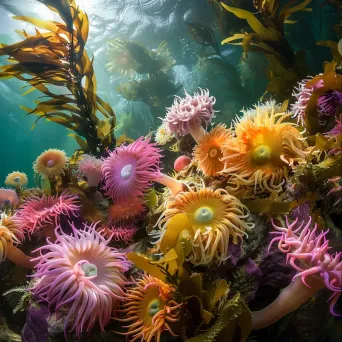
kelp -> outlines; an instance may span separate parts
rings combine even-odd
[[[269,69],[267,74],[269,79],[269,83],[266,90],[279,98],[276,100],[283,100],[290,97],[293,87],[297,81],[303,78],[307,75],[307,70],[305,61],[302,52],[295,53],[287,40],[285,36],[285,24],[292,24],[296,22],[289,18],[295,13],[301,11],[311,11],[307,6],[312,0],[307,0],[294,4],[296,1],[290,0],[281,9],[279,0],[254,0],[253,5],[259,11],[257,16],[250,12],[243,9],[229,6],[221,2],[221,6],[226,10],[232,13],[240,19],[245,19],[253,32],[247,33],[238,33],[223,40],[221,44],[242,45],[245,57],[249,51],[254,51],[264,53],[269,60]]]
[[[31,87],[23,95],[27,94],[35,90],[39,91],[44,94],[35,101],[36,105],[34,109],[22,107],[28,114],[32,114],[38,117],[32,127],[33,128],[42,117],[51,122],[57,123],[75,132],[69,135],[74,138],[83,150],[100,156],[107,147],[115,146],[114,132],[115,124],[115,114],[109,104],[96,95],[96,80],[93,67],[93,61],[89,57],[85,49],[89,30],[88,16],[77,6],[75,0],[54,1],[50,0],[39,0],[60,16],[63,22],[45,21],[24,16],[15,16],[14,19],[33,24],[36,28],[34,35],[30,35],[24,30],[17,32],[24,37],[23,41],[10,45],[1,44],[0,51],[1,56],[8,56],[9,64],[0,67],[0,78],[10,78],[14,77],[25,82]]]

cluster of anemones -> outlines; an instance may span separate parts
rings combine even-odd
[[[271,241],[270,248],[274,242],[278,242],[278,247],[280,251],[287,254],[287,260],[294,269],[298,272],[293,279],[300,278],[305,286],[312,287],[306,283],[308,277],[313,281],[320,282],[328,289],[334,293],[330,298],[330,312],[335,316],[334,306],[340,296],[342,289],[342,263],[341,258],[342,252],[331,254],[327,251],[330,249],[329,242],[326,238],[328,231],[319,232],[316,223],[311,231],[309,228],[312,222],[311,216],[307,222],[303,221],[299,224],[297,219],[290,223],[286,216],[286,227],[279,226],[272,222],[278,236]]]
[[[90,331],[95,323],[98,323],[102,331],[109,322],[115,309],[117,309],[124,295],[124,287],[127,281],[123,273],[128,270],[129,264],[123,253],[119,253],[116,249],[108,246],[110,241],[103,238],[96,230],[96,225],[86,226],[81,231],[71,225],[73,235],[65,235],[58,226],[55,232],[57,239],[55,243],[48,242],[48,244],[39,248],[40,256],[34,259],[37,264],[34,276],[38,281],[31,291],[49,304],[49,309],[53,309],[57,312],[66,312],[65,323],[65,332],[69,327],[70,331],[75,330],[77,336],[86,331]]]
[[[223,189],[214,190],[209,188],[202,188],[198,190],[189,188],[188,191],[179,193],[167,203],[167,208],[164,212],[159,222],[159,227],[161,230],[161,240],[168,227],[169,221],[178,214],[185,214],[188,220],[190,232],[193,237],[193,245],[192,250],[189,256],[189,260],[195,265],[205,265],[213,263],[221,263],[225,261],[229,258],[229,249],[230,237],[235,245],[241,240],[248,230],[253,227],[253,223],[248,223],[247,220],[249,213],[247,208],[235,197],[230,195]]]
[[[224,163],[224,168],[223,172],[229,176],[229,180],[232,185],[231,188],[237,190],[244,187],[253,191],[257,194],[265,192],[280,192],[284,183],[289,180],[289,172],[294,168],[296,163],[304,162],[306,155],[306,150],[307,145],[302,135],[295,125],[286,121],[290,114],[276,112],[276,107],[274,102],[269,102],[263,105],[257,105],[253,111],[251,111],[235,121],[233,126],[235,136],[225,141],[222,147],[222,160]]]
[[[132,335],[132,341],[139,340],[149,342],[155,339],[156,342],[160,342],[162,332],[167,331],[172,335],[176,336],[170,325],[177,323],[179,319],[179,315],[182,304],[177,303],[174,298],[175,292],[175,288],[150,275],[144,274],[142,278],[135,281],[134,286],[128,289],[125,295],[125,299],[122,311],[126,317],[119,319],[122,322],[130,324],[124,327],[129,329],[124,335]]]

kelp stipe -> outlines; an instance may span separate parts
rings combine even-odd
[[[41,118],[60,124],[75,132],[70,134],[77,142],[83,150],[97,155],[102,154],[105,148],[116,146],[113,132],[116,124],[115,114],[110,105],[96,95],[96,80],[93,68],[93,62],[89,57],[85,49],[89,28],[88,16],[76,4],[74,0],[53,1],[49,0],[38,0],[60,16],[64,23],[52,21],[45,21],[24,16],[13,16],[14,19],[27,22],[36,26],[35,35],[29,35],[25,30],[17,32],[26,39],[11,45],[0,44],[0,56],[8,56],[9,64],[0,67],[0,78],[15,78],[27,82],[30,87],[23,96],[37,89],[44,94],[36,100],[37,106],[33,109],[22,107],[29,114],[39,116],[32,127],[32,129]],[[54,86],[59,90],[65,87],[64,95],[50,86]],[[39,31],[37,27],[45,31]]]

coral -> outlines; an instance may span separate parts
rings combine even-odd
[[[115,241],[120,242],[128,243],[133,241],[133,238],[138,229],[135,226],[131,225],[124,225],[116,226],[110,225],[108,226],[103,226],[98,229],[98,232],[104,237],[108,239],[110,238]]]
[[[172,106],[168,110],[164,121],[171,132],[173,134],[181,136],[191,133],[196,141],[199,142],[204,136],[202,125],[203,124],[207,127],[214,117],[215,113],[213,106],[217,100],[213,96],[209,96],[209,91],[200,89],[200,93],[195,93],[192,97],[185,91],[185,98],[176,97]]]
[[[155,338],[155,342],[160,342],[161,332],[168,331],[171,335],[176,336],[170,327],[170,323],[178,323],[180,310],[182,304],[177,303],[174,298],[175,289],[171,286],[152,276],[145,274],[142,278],[136,281],[133,287],[129,289],[125,295],[125,300],[122,311],[126,316],[118,321],[130,324],[124,327],[129,329],[124,335],[132,335],[132,341],[139,340],[149,342]]]
[[[330,298],[330,310],[331,314],[336,315],[334,311],[334,306],[340,296],[342,289],[342,263],[341,258],[342,252],[338,252],[334,254],[329,254],[329,240],[325,239],[329,231],[323,231],[317,234],[317,223],[311,231],[309,228],[312,221],[311,216],[306,224],[304,220],[298,225],[298,218],[291,223],[286,216],[286,227],[277,226],[272,219],[273,227],[278,231],[274,234],[280,235],[271,240],[270,248],[277,240],[279,250],[287,254],[287,262],[298,272],[293,279],[300,278],[304,285],[310,287],[306,282],[308,277],[315,277],[319,278],[329,290],[333,292]]]
[[[195,147],[194,152],[194,156],[198,163],[198,167],[204,174],[208,176],[212,176],[219,172],[224,168],[224,164],[221,160],[222,156],[222,152],[221,148],[232,136],[229,130],[228,131],[224,125],[218,125],[206,135],[200,143]]]
[[[28,181],[27,175],[24,173],[17,171],[15,171],[9,174],[8,174],[5,180],[5,185],[17,188],[18,187],[22,187],[26,185],[27,185]]]
[[[191,231],[190,233],[194,236],[193,246],[189,258],[192,263],[196,265],[200,265],[225,262],[229,257],[229,251],[228,249],[230,237],[235,245],[239,242],[249,229],[254,225],[245,221],[249,213],[247,208],[235,197],[228,194],[225,190],[221,189],[213,190],[209,188],[203,188],[196,191],[190,189],[186,192],[181,192],[167,203],[167,207],[159,221],[159,226],[162,236],[167,231],[169,220],[179,214],[185,214],[188,219]]]
[[[0,188],[0,205],[8,204],[15,205],[19,203],[19,199],[17,193],[13,190],[8,189]]]
[[[40,280],[32,290],[33,294],[39,296],[49,303],[49,310],[59,311],[63,308],[69,310],[64,325],[66,334],[67,328],[71,331],[75,330],[77,336],[86,331],[90,331],[97,321],[102,331],[109,322],[113,311],[118,305],[124,294],[124,287],[127,281],[123,273],[128,270],[129,264],[124,255],[115,249],[108,246],[109,240],[104,239],[96,230],[96,224],[88,226],[86,224],[82,230],[77,230],[71,223],[72,235],[64,235],[58,226],[55,232],[57,239],[55,243],[48,242],[48,244],[39,248],[40,256],[34,260],[38,262],[34,276]]]
[[[157,144],[162,146],[168,143],[174,136],[169,129],[167,123],[165,122],[163,122],[158,128],[156,131],[155,136],[155,141]]]
[[[120,201],[124,200],[127,201],[134,197],[139,196],[141,197],[150,185],[152,180],[155,180],[159,175],[159,162],[161,157],[159,149],[156,148],[155,144],[151,143],[149,139],[140,138],[128,146],[123,145],[114,150],[104,161],[102,168],[102,172],[105,180],[105,184],[104,188],[107,194],[114,199]]]
[[[191,162],[191,158],[185,155],[182,155],[176,159],[174,163],[174,167],[175,171],[179,172],[186,168]]]
[[[102,176],[101,169],[103,162],[103,161],[91,155],[87,154],[85,154],[78,164],[78,170],[81,175],[86,177],[88,182],[88,187],[96,186],[98,185],[100,181]]]
[[[48,226],[52,225],[54,229],[57,225],[61,215],[67,215],[69,218],[77,216],[80,209],[78,202],[78,196],[65,191],[62,194],[54,196],[48,196],[44,195],[40,198],[35,196],[29,197],[18,210],[15,219],[20,225],[22,230],[30,236],[39,229],[43,229]]]
[[[116,224],[123,223],[129,221],[135,221],[140,219],[145,210],[142,199],[138,197],[133,197],[130,201],[124,202],[117,202],[109,207],[108,212],[108,222]]]
[[[307,153],[305,149],[307,145],[298,129],[292,124],[288,122],[284,122],[290,114],[279,113],[275,112],[276,108],[273,102],[269,102],[263,105],[257,105],[252,113],[236,119],[234,125],[236,137],[229,138],[222,147],[224,166],[223,172],[231,176],[230,181],[236,191],[242,187],[242,186],[254,191],[255,195],[266,192],[280,192],[284,183],[289,181],[289,173],[295,166],[295,164],[304,161]]]
[[[39,156],[36,160],[33,166],[34,171],[39,174],[46,178],[49,178],[54,176],[58,176],[64,173],[64,168],[66,167],[67,159],[65,152],[57,149],[48,149]]]

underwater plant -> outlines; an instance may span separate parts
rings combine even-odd
[[[221,160],[223,156],[222,151],[222,147],[225,143],[229,143],[229,139],[233,136],[230,131],[226,129],[225,125],[221,124],[222,125],[218,125],[213,129],[195,146],[194,153],[194,158],[198,163],[198,168],[202,171],[204,175],[208,176],[212,176],[219,172],[223,170],[224,164],[222,160]]]
[[[295,310],[319,290],[325,287],[334,293],[329,299],[330,303],[330,311],[332,315],[337,315],[334,311],[334,307],[342,291],[342,263],[341,258],[342,252],[338,252],[331,254],[327,251],[330,249],[329,242],[326,238],[328,231],[319,232],[316,223],[313,229],[309,229],[312,223],[311,215],[307,221],[298,222],[298,218],[290,223],[286,215],[286,227],[276,225],[272,218],[272,223],[276,232],[271,233],[279,235],[271,240],[269,250],[274,242],[278,242],[278,247],[280,251],[287,254],[286,260],[297,272],[291,284],[281,292],[277,299],[264,309],[253,313],[252,329],[256,330],[269,326],[285,315]]]
[[[7,175],[5,181],[5,185],[8,186],[20,189],[22,187],[27,185],[28,181],[27,175],[24,173],[18,171],[14,171]]]
[[[64,235],[60,227],[56,228],[55,233],[57,238],[55,243],[48,241],[47,245],[37,248],[41,255],[33,260],[37,262],[34,277],[40,281],[32,288],[32,293],[49,303],[49,309],[60,313],[64,307],[68,309],[64,325],[64,332],[75,330],[77,336],[86,331],[89,332],[97,322],[102,332],[111,319],[113,312],[118,306],[124,295],[124,286],[128,283],[123,273],[129,269],[129,264],[123,253],[119,253],[116,249],[108,246],[110,241],[103,238],[96,230],[96,223],[89,226],[85,224],[82,230],[77,230],[71,223],[72,235]]]
[[[42,230],[45,236],[50,238],[51,242],[55,240],[54,231],[60,219],[61,214],[69,217],[69,218],[78,216],[80,209],[78,200],[78,196],[67,191],[65,191],[59,195],[53,196],[48,196],[44,194],[41,198],[36,196],[29,197],[19,209],[16,214],[15,219],[21,227],[21,228],[29,237],[33,234],[37,233],[37,231]]]
[[[137,279],[132,287],[128,289],[125,295],[125,300],[122,305],[122,311],[126,317],[117,319],[121,322],[129,324],[124,327],[129,329],[126,333],[119,333],[125,335],[132,336],[132,341],[140,340],[145,342],[151,342],[154,338],[156,342],[160,342],[161,335],[164,331],[168,331],[173,336],[177,336],[173,331],[170,325],[179,321],[181,307],[183,303],[177,303],[175,299],[175,288],[164,282],[145,273],[141,279]]]
[[[192,246],[191,252],[188,257],[191,263],[195,265],[207,265],[213,263],[221,264],[229,258],[229,244],[231,237],[233,244],[237,244],[247,233],[254,225],[248,222],[249,210],[235,197],[230,195],[223,189],[214,190],[210,188],[202,188],[193,190],[189,187],[188,191],[181,192],[167,202],[167,206],[159,220],[158,225],[161,237],[160,240],[163,244],[163,238],[169,233],[168,229],[187,230]],[[184,217],[178,214],[182,214],[186,216],[186,224],[184,224]],[[171,220],[175,220],[173,224],[169,227]]]
[[[200,92],[196,93],[192,96],[185,92],[185,98],[181,98],[176,96],[172,107],[168,108],[166,116],[163,121],[167,124],[167,126],[171,133],[180,136],[191,134],[197,143],[201,141],[206,133],[202,125],[203,124],[207,127],[211,122],[215,115],[215,111],[213,107],[216,101],[215,97],[209,95],[209,91],[200,89]]]
[[[155,136],[155,141],[158,145],[162,146],[166,144],[171,140],[172,140],[174,136],[168,128],[167,125],[167,123],[163,122],[158,128],[156,131]]]
[[[35,172],[46,178],[49,178],[63,174],[64,174],[64,170],[67,164],[67,157],[64,151],[56,149],[48,149],[38,156],[36,160],[33,165],[33,168]]]
[[[42,118],[62,125],[76,134],[68,134],[75,139],[82,149],[95,155],[102,154],[105,148],[115,146],[113,133],[115,125],[115,115],[111,107],[96,94],[96,80],[93,68],[93,63],[86,52],[85,47],[88,38],[89,24],[87,15],[77,6],[75,0],[51,1],[39,0],[60,16],[63,22],[44,21],[24,16],[14,16],[14,19],[30,23],[36,26],[35,35],[30,35],[24,30],[19,32],[25,39],[20,42],[10,45],[0,44],[0,56],[9,56],[9,64],[0,67],[0,78],[7,78],[14,77],[25,82],[31,87],[25,94],[38,90],[44,95],[37,101],[37,106],[33,109],[22,107],[28,114],[34,114],[38,117],[34,125]],[[59,91],[53,91],[53,87],[63,90],[64,94]],[[39,31],[39,27],[45,31]]]
[[[291,114],[283,113],[277,109],[275,103],[271,101],[264,104],[255,105],[255,109],[246,112],[242,117],[238,117],[234,123],[234,128],[235,136],[225,142],[222,147],[224,167],[223,172],[231,177],[229,181],[235,191],[243,187],[252,190],[256,194],[267,192],[279,193],[282,189],[283,184],[289,181],[289,174],[296,164],[305,160],[307,154],[305,150],[307,145],[302,135],[294,123],[285,121]]]

